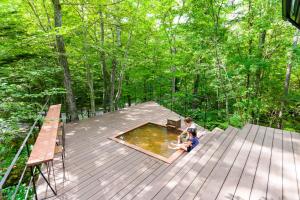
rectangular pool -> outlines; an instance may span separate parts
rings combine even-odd
[[[177,137],[180,133],[180,131],[173,129],[168,128],[164,126],[152,123],[147,123],[142,125],[123,133],[118,134],[110,138],[111,139],[118,142],[140,151],[144,153],[169,163],[171,163],[179,157],[183,152],[182,150],[176,150],[168,148],[168,145],[172,142],[177,143]]]

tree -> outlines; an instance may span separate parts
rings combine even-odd
[[[106,57],[104,49],[105,36],[104,21],[103,12],[100,7],[99,11],[100,23],[100,48],[101,46],[100,55],[100,59],[102,71],[103,81],[103,107],[105,112],[108,111],[109,102],[110,88],[110,81],[109,74],[107,70],[106,59]]]
[[[88,32],[87,27],[88,29],[87,22],[87,18],[86,9],[82,3],[81,9],[82,15],[81,13],[82,25],[82,32],[83,38],[82,36],[83,50],[83,65],[85,66],[86,70],[86,75],[87,83],[90,93],[89,92],[90,102],[91,116],[95,116],[96,112],[95,103],[95,99],[94,82],[94,78],[92,69],[91,65],[88,61],[88,54],[87,56],[88,50],[88,43],[87,45],[88,40],[87,38]]]
[[[299,34],[299,30],[297,30],[294,35],[292,47],[291,51],[289,53],[287,63],[285,79],[284,83],[283,96],[281,100],[279,115],[278,125],[277,127],[281,129],[282,127],[283,129],[283,114],[288,96],[290,81],[292,70],[292,65],[294,50],[296,49],[298,41]]]
[[[62,68],[63,68],[64,74],[64,84],[66,91],[66,99],[68,107],[68,109],[71,119],[71,121],[78,120],[78,118],[76,104],[72,88],[72,82],[69,68],[68,63],[67,55],[66,54],[65,45],[63,37],[60,32],[60,30],[62,26],[62,17],[60,0],[52,0],[54,12],[54,18],[56,34],[56,46],[58,54],[58,61]]]

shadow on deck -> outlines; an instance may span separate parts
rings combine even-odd
[[[179,117],[177,114],[153,102],[148,102],[125,109],[66,125],[66,158],[65,163],[66,167],[65,174],[63,173],[61,161],[58,157],[55,161],[55,176],[58,195],[54,196],[44,183],[40,182],[38,188],[39,198],[58,199],[166,199],[174,200],[179,199],[202,199],[206,200],[215,199],[255,199],[279,199],[298,200],[300,184],[300,137],[295,133],[248,124],[241,130],[230,127],[223,132],[219,131],[208,134],[201,138],[201,143],[191,152],[183,155],[171,164],[167,164],[160,160],[154,158],[121,144],[108,139],[107,138],[117,133],[126,131],[149,121],[160,124],[165,124],[167,118]]]

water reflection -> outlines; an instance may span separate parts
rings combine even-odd
[[[177,150],[171,149],[169,149],[168,146],[171,142],[176,142],[178,134],[174,130],[158,125],[150,123],[147,124],[142,126],[118,136],[117,138],[122,140],[128,143],[135,145],[144,149],[168,158],[169,157]]]

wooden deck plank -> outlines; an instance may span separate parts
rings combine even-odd
[[[178,160],[176,161],[170,165],[168,164],[163,165],[155,171],[146,179],[139,185],[129,192],[126,196],[122,197],[123,200],[126,199],[134,199],[138,194],[142,192],[143,189],[152,184],[156,184],[156,181],[160,180],[160,176],[161,177],[168,173],[169,170],[173,168],[173,166],[176,166],[178,162],[181,162]],[[205,139],[207,139],[206,137]]]
[[[256,125],[252,125],[247,138],[239,152],[238,155],[235,160],[231,167],[229,172],[219,192],[214,194],[215,195],[216,195],[218,200],[221,200],[229,197],[233,197],[237,187],[246,164],[253,146],[254,142],[258,142],[256,138],[259,128],[260,127]],[[224,165],[228,165],[228,163],[224,163]]]
[[[106,156],[106,152],[108,153],[112,152],[113,149],[119,149],[120,147],[120,146],[113,144],[110,146],[99,147],[98,149],[95,149],[89,153],[85,154],[81,154],[76,157],[73,159],[71,159],[67,158],[70,163],[72,163],[72,165],[81,166],[84,164],[86,164],[83,166],[87,166],[89,163],[93,163],[95,159],[96,160],[101,159],[103,154],[104,158]],[[127,148],[125,148],[121,147],[122,151],[127,151]]]
[[[185,166],[190,159],[201,151],[202,147],[203,149],[205,145],[202,145],[201,144],[196,147],[184,157],[172,168],[162,177],[161,177],[157,180],[156,180],[155,184],[152,184],[144,188],[145,189],[134,198],[137,199],[142,199],[140,198],[146,199],[150,199],[154,197],[160,190],[163,186],[167,184],[171,178],[175,176],[182,167]],[[205,141],[205,144],[209,141]]]
[[[138,153],[130,163],[131,164],[126,163],[110,170],[111,171],[107,171],[104,175],[99,176],[99,173],[95,174],[95,175],[98,179],[99,180],[103,181],[107,181],[116,177],[119,177],[118,174],[119,173],[123,170],[124,170],[124,167],[130,166],[132,167],[126,170],[125,169],[126,174],[127,174],[133,170],[133,167],[137,167],[133,164],[136,160],[138,164],[140,164],[139,161],[144,166],[152,165],[152,163],[157,163],[157,161],[146,156],[140,153]],[[142,162],[137,160],[143,160]]]
[[[84,170],[83,176],[83,178],[85,174],[91,175],[93,177],[90,181],[95,180],[93,179],[98,179],[102,176],[108,173],[112,173],[110,171],[116,170],[122,166],[124,164],[129,161],[138,159],[140,157],[139,152],[137,152],[133,150],[129,150],[126,154],[116,154],[113,156],[106,159],[108,160],[102,161],[101,161],[91,169],[89,170]]]
[[[113,165],[109,164],[109,167],[113,167],[112,170],[119,170],[119,167],[120,169],[122,165],[127,163],[130,164],[131,160],[124,161],[126,160],[122,159],[122,157],[121,155],[118,159],[118,161],[113,163]],[[143,158],[147,157],[146,156],[139,152],[134,150],[130,151],[131,153],[128,154],[128,157],[130,157],[130,159],[134,160],[140,157]],[[100,178],[99,174],[101,174],[103,173],[103,169],[101,168],[97,168],[88,172],[90,173],[90,174],[96,177]],[[112,173],[110,172],[106,172],[106,174]]]
[[[292,142],[293,153],[295,164],[295,169],[296,173],[295,175],[297,179],[298,191],[298,196],[300,196],[300,135],[297,133],[293,133],[291,134]]]
[[[68,147],[68,145],[66,145],[66,149],[68,149],[68,156],[76,157],[88,153],[86,152],[92,151],[98,149],[99,146],[103,146],[111,144],[113,144],[113,141],[107,140],[104,139],[108,136],[104,136],[104,137],[100,139],[101,138],[93,140],[93,142],[89,141],[88,141],[85,143],[80,141],[76,142],[79,143],[74,147]],[[80,139],[85,140],[81,137],[79,137]]]
[[[120,190],[113,194],[112,192],[112,196],[111,199],[118,200],[116,199],[120,199],[126,195],[135,188],[140,186],[141,184],[145,183],[145,182],[153,173],[155,171],[164,166],[166,169],[166,166],[161,163],[156,163],[153,167],[147,170],[142,175],[138,176],[135,180],[121,188]]]
[[[68,191],[69,195],[75,198],[80,198],[80,196],[90,192],[91,191],[95,190],[95,188],[99,187],[103,187],[99,184],[102,184],[101,180],[98,178],[111,170],[113,167],[113,166],[109,166],[107,172],[104,168],[103,171],[98,177],[93,176],[82,183],[77,184],[76,187],[75,187]],[[146,158],[136,157],[136,159],[133,155],[133,157],[129,157],[125,160],[131,161],[132,163],[136,163],[139,161]],[[120,168],[121,167],[119,166],[115,166],[116,168]],[[124,162],[123,164],[122,166],[124,166]]]
[[[72,156],[66,155],[69,156],[65,159],[70,159],[70,162],[75,165],[79,165],[83,163],[85,163],[89,161],[92,162],[91,159],[93,159],[95,156],[96,160],[98,157],[102,157],[102,155],[98,153],[103,151],[101,150],[105,150],[118,149],[116,148],[120,146],[117,146],[119,145],[111,143],[113,144],[106,146],[107,145],[99,146],[98,148],[91,150],[88,152],[78,152],[78,154],[74,156]]]
[[[221,140],[222,135],[205,135],[198,147],[191,152],[183,155],[170,165],[130,148],[107,139],[110,136],[137,126],[148,121],[156,123],[165,124],[167,118],[179,116],[177,114],[152,102],[150,102],[101,116],[66,125],[66,151],[67,157],[65,161],[66,167],[66,178],[63,180],[62,165],[60,159],[55,159],[55,170],[59,195],[49,199],[111,199],[115,200],[126,199],[156,199],[173,200],[180,199],[184,200],[201,198],[207,200],[214,199],[219,192],[218,199],[233,198],[227,193],[233,193],[235,199],[251,199],[256,200],[266,197],[271,156],[276,149],[272,150],[273,140],[273,129],[260,127],[252,145],[250,137],[238,150],[236,143],[241,143],[241,135],[235,127],[230,134]],[[300,152],[300,136],[291,133],[289,143],[287,135],[283,135],[282,146],[283,150],[282,159],[282,180],[280,184],[282,188],[282,198],[291,200],[299,198]],[[274,188],[268,191],[272,197],[276,195],[274,186],[269,185]],[[225,141],[216,150],[216,145],[223,140]],[[232,151],[237,151],[235,160]],[[227,163],[229,167],[219,167]],[[118,123],[109,123],[112,121],[118,121]],[[294,165],[287,164],[294,161]],[[276,167],[272,166],[274,172]],[[143,163],[148,160],[148,164]],[[38,192],[43,194],[43,190]],[[209,195],[210,191],[214,195]]]
[[[223,145],[221,147],[217,148],[213,155],[212,156],[209,161],[202,170],[196,173],[196,176],[193,177],[191,182],[188,185],[184,182],[180,183],[175,189],[169,196],[168,198],[172,197],[182,199],[193,199],[195,196],[197,192],[210,175],[216,166],[218,162],[221,158],[225,156],[233,142],[235,137],[237,137],[238,129],[234,128],[232,128],[229,134],[230,134]],[[192,176],[193,174],[189,175]]]
[[[240,150],[248,138],[248,136],[251,137],[251,134],[249,134],[252,125],[248,124],[247,126],[242,129],[235,140],[233,145],[230,148],[226,156],[218,161],[217,165],[216,166],[208,178],[204,183],[201,188],[197,191],[196,196],[194,199],[212,199],[216,197],[226,177],[230,170],[232,165],[237,157]]]
[[[91,170],[92,170],[92,168],[96,167],[100,164],[101,164],[103,160],[108,159],[111,157],[113,157],[122,154],[122,155],[126,155],[132,152],[132,149],[125,147],[120,147],[117,145],[113,146],[115,147],[109,148],[99,148],[98,151],[96,151],[85,157],[84,156],[79,159],[81,160],[73,161],[71,159],[70,164],[75,165],[87,171],[87,172]]]
[[[77,154],[76,153],[80,152],[84,153],[94,149],[97,149],[99,145],[105,141],[105,144],[111,144],[114,142],[110,140],[105,140],[114,133],[118,133],[121,131],[115,130],[111,130],[107,133],[102,133],[95,138],[90,138],[87,136],[85,136],[85,132],[84,132],[81,134],[76,134],[77,140],[75,141],[68,141],[70,140],[66,139],[66,149],[68,149],[68,152],[67,152],[69,156],[73,156]],[[77,145],[69,145],[69,143],[75,144]]]
[[[90,158],[88,155],[86,160],[84,157],[84,156],[79,159],[82,159],[78,161],[68,160],[67,161],[69,165],[76,166],[76,167],[81,169],[88,173],[91,170],[96,167],[98,167],[104,163],[109,161],[110,160],[115,159],[113,158],[122,155],[124,156],[129,154],[133,152],[132,149],[128,148],[120,148],[117,144],[116,146],[112,146],[112,148],[108,148],[102,147],[104,148],[99,148],[98,151],[92,153],[95,155]]]
[[[167,184],[161,188],[161,189],[156,195],[153,199],[167,199],[168,194],[172,192],[173,190],[177,192],[185,186],[189,181],[191,182],[195,176],[192,174],[196,175],[197,172],[200,171],[211,158],[214,153],[218,148],[220,146],[224,143],[229,136],[231,131],[230,127],[225,133],[221,134],[215,134],[216,140],[210,139],[210,142],[202,148],[203,152],[203,156],[194,156],[192,160],[183,167],[173,178],[169,180]],[[175,187],[181,184],[181,183],[185,183],[182,186],[177,189],[174,190]],[[172,199],[176,199],[171,194],[170,198]]]
[[[118,177],[105,188],[101,190],[100,190],[94,195],[90,198],[91,200],[106,199],[110,199],[117,193],[124,188],[129,185],[136,179],[142,175],[147,171],[153,172],[153,168],[159,167],[158,166],[162,163],[158,164],[155,160],[151,159],[150,159],[148,163],[143,162],[141,166],[135,168],[129,169],[131,170],[126,171],[126,175],[123,175]]]
[[[250,198],[251,190],[255,176],[255,173],[258,165],[259,157],[260,157],[262,148],[266,133],[266,127],[259,127],[258,134],[255,140],[245,167],[243,171],[243,173],[240,179],[236,190],[234,194],[234,199],[248,199]]]
[[[266,197],[269,173],[269,168],[271,159],[271,155],[273,142],[274,133],[274,129],[270,128],[267,128],[266,133],[265,139],[263,145],[257,168],[250,196],[250,200],[265,199]]]
[[[77,198],[82,199],[88,199],[97,194],[97,192],[101,191],[118,179],[124,179],[124,177],[128,177],[127,171],[134,170],[136,170],[144,164],[144,162],[154,161],[150,158],[141,157],[137,157],[139,158],[132,161],[130,161],[131,165],[129,165],[127,164],[122,166],[122,169],[118,168],[121,169],[115,174],[106,180],[98,179],[96,179],[100,181],[100,183],[96,185],[93,185],[97,187],[90,187],[89,186],[88,191],[80,191],[76,194]]]
[[[91,176],[94,178],[93,172],[101,167],[104,174],[115,168],[125,157],[115,155],[110,161],[110,154],[114,155],[113,147],[110,147],[111,141],[107,140],[107,137],[117,132],[124,131],[130,127],[134,127],[143,122],[150,121],[163,124],[166,124],[166,118],[179,115],[152,102],[150,102],[112,113],[105,114],[100,117],[92,118],[75,123],[66,125],[66,152],[67,156],[66,160],[66,173],[70,179],[58,185],[60,197],[74,197],[72,193],[80,192],[80,189],[86,187],[84,186],[90,187],[88,184]],[[165,167],[159,167],[160,170],[151,173],[151,179],[148,176],[143,182],[144,184],[151,183],[153,176],[155,180],[161,171],[163,174],[163,170],[170,167],[170,169],[174,166],[172,165],[167,166],[161,165]],[[116,124],[112,125],[108,121],[117,120],[119,124]],[[116,150],[124,148],[124,145],[115,146]],[[74,169],[68,168],[75,165],[78,166]],[[173,163],[177,164],[181,157]],[[127,166],[130,161],[125,161],[123,165],[127,162]],[[131,151],[130,147],[129,150],[124,150],[127,152]],[[59,177],[63,174],[59,173]],[[133,192],[135,191],[140,192],[134,189]],[[151,180],[148,182],[146,180]]]
[[[164,175],[172,168],[177,165],[178,161],[179,163],[180,161],[178,158],[176,161],[171,164],[168,164],[164,163],[156,170],[149,176],[137,186],[135,187],[131,190],[124,196],[121,199],[125,200],[126,199],[132,199],[136,197],[141,191],[149,185],[151,184],[155,184],[155,181],[157,181]],[[208,142],[211,135],[202,140],[202,143],[204,143]],[[120,199],[121,198],[116,197],[116,199]]]
[[[89,173],[84,173],[84,176],[81,176],[81,177],[77,175],[78,181],[75,181],[71,183],[64,187],[62,187],[63,191],[60,191],[59,189],[59,194],[62,194],[67,192],[70,193],[76,193],[76,192],[92,183],[94,181],[98,179],[98,177],[96,177],[93,175]],[[102,171],[101,175],[105,173],[105,170],[109,170],[108,171],[112,168],[116,167],[125,163],[129,160],[133,158],[136,154],[137,156],[137,152],[133,152],[132,154],[129,154],[126,156],[121,155],[112,160],[109,161],[98,167],[99,170]],[[100,175],[100,174],[101,173],[97,174]]]
[[[274,135],[271,162],[270,167],[270,171],[268,184],[267,193],[267,199],[282,199],[282,149],[282,130],[276,129],[275,128]]]
[[[169,171],[173,166],[174,165],[165,164],[163,165],[162,165],[155,171],[142,182],[136,187],[135,187],[126,194],[126,195],[120,198],[123,200],[127,199],[132,199],[136,197],[143,189],[154,182],[156,178],[160,177]],[[116,197],[116,199],[121,199],[117,197]]]
[[[115,200],[120,200],[118,199],[125,200],[131,200],[135,198],[145,187],[153,182],[157,177],[156,175],[151,174],[148,178],[144,180],[141,184],[134,188],[124,196],[122,197],[116,196],[111,199]]]
[[[185,198],[191,198],[187,196],[192,195],[192,191],[197,190],[203,182],[203,177],[205,177],[205,175],[209,174],[209,170],[213,168],[215,164],[217,159],[223,155],[226,150],[226,148],[232,141],[232,140],[236,135],[237,130],[231,127],[227,129],[221,135],[218,139],[220,141],[214,141],[214,143],[211,147],[206,153],[199,161],[176,185],[169,193],[165,198],[166,199],[178,199],[186,192],[186,197]]]
[[[214,145],[219,142],[215,140],[211,142],[215,143],[209,149],[204,156],[200,158],[196,164],[197,165],[194,165],[192,169],[188,171],[182,179],[176,183],[176,186],[169,192],[165,198],[166,199],[179,199],[183,193],[187,190],[187,188],[191,189],[192,187],[193,189],[192,184],[196,182],[198,183],[196,180],[198,175],[200,176],[201,173],[209,168],[213,167],[215,161],[222,153],[224,149],[228,142],[231,142],[232,138],[234,137],[236,133],[234,129],[231,127],[224,132],[218,134],[222,134],[221,135],[220,137],[224,137],[223,141],[219,140],[222,142],[217,146]]]
[[[94,175],[90,172],[92,172],[96,170],[105,169],[105,167],[109,166],[110,165],[112,166],[117,164],[121,162],[122,158],[127,158],[133,156],[132,154],[137,152],[130,150],[121,154],[120,154],[113,152],[112,151],[112,155],[109,157],[104,158],[106,159],[100,160],[96,160],[95,163],[91,164],[89,164],[93,166],[94,167],[87,169],[89,170],[82,168],[84,169],[80,172],[76,174],[76,177],[82,179],[80,180],[84,180],[86,175]]]
[[[99,117],[91,118],[84,121],[85,122],[84,124],[88,123],[89,124],[88,128],[87,126],[76,126],[72,125],[66,126],[71,129],[70,131],[66,133],[67,139],[67,147],[72,147],[72,146],[76,147],[78,142],[88,145],[90,143],[94,144],[94,141],[100,141],[104,139],[106,137],[110,136],[119,132],[123,132],[130,129],[135,127],[140,124],[148,122],[149,118],[149,117],[142,118],[142,120],[126,120],[124,121],[123,117],[127,117],[119,114],[118,115],[114,115],[106,113],[105,114]],[[112,124],[107,123],[107,120],[111,120],[118,121],[118,123],[114,125]],[[84,133],[84,138],[72,137],[70,136],[77,135],[81,135],[78,133]],[[110,119],[107,119],[108,114],[114,117]]]
[[[283,183],[282,181],[283,189],[283,199],[288,200],[299,200],[300,198],[298,192],[297,176],[293,152],[292,143],[291,133],[287,131],[283,131]]]

